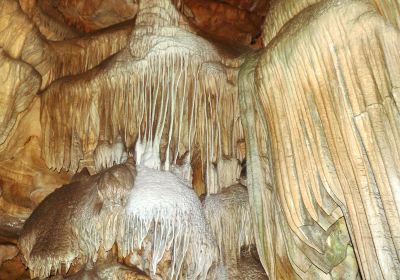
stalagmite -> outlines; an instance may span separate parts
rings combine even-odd
[[[126,256],[130,252],[141,247],[143,241],[150,231],[152,232],[151,242],[152,246],[152,257],[150,265],[151,275],[155,275],[158,262],[160,261],[166,251],[171,251],[173,255],[169,274],[165,279],[206,279],[211,267],[217,265],[219,257],[216,245],[205,219],[200,202],[194,192],[180,181],[175,175],[166,171],[159,171],[140,166],[133,190],[129,195],[126,208],[125,227],[122,231],[133,232],[133,236],[126,234],[118,241],[122,256]]]
[[[134,166],[129,163],[125,165],[118,165],[85,180],[66,185],[54,191],[39,205],[25,223],[19,241],[19,247],[31,272],[31,277],[47,277],[54,273],[66,273],[72,264],[81,266],[90,261],[96,262],[99,246],[105,246],[100,230],[105,217],[111,214],[117,216],[123,209],[126,203],[127,194],[133,187],[136,172]]]
[[[151,277],[157,277],[157,267],[166,252],[172,252],[171,262],[167,272],[163,279],[205,279],[217,268],[219,257],[218,250],[202,211],[201,203],[194,192],[172,173],[165,171],[158,171],[144,167],[139,167],[137,175],[134,167],[130,161],[124,165],[117,165],[85,180],[65,185],[48,196],[37,208],[25,224],[19,242],[19,247],[31,272],[33,277],[46,277],[54,273],[66,273],[71,265],[83,266],[88,262],[97,262],[99,250],[110,251],[115,243],[118,248],[118,256],[125,257],[143,249],[145,239],[152,245],[148,264]]]

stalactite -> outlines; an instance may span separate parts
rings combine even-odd
[[[109,168],[115,165],[125,163],[128,157],[128,153],[127,153],[123,142],[121,136],[118,136],[112,144],[107,141],[103,140],[104,141],[99,141],[93,155],[96,169],[98,173],[102,170]]]
[[[220,193],[207,196],[204,202],[204,209],[206,218],[210,225],[212,231],[218,244],[220,254],[223,258],[225,262],[233,266],[240,260],[241,247],[249,247],[254,244],[253,226],[251,221],[250,208],[247,189],[244,187],[239,185],[235,185],[227,188],[223,188]]]
[[[139,164],[161,170],[169,170],[176,160],[188,152],[191,159],[193,147],[200,147],[203,164],[209,169],[221,157],[236,158],[236,145],[243,135],[238,118],[239,107],[234,81],[230,80],[235,66],[234,59],[230,60],[211,43],[197,36],[191,28],[169,0],[161,1],[144,1],[140,3],[134,29],[129,40],[128,47],[109,60],[83,75],[75,76],[53,83],[42,97],[42,124],[45,129],[43,155],[48,165],[58,170],[63,169],[75,170],[83,156],[93,151],[102,135],[96,135],[94,124],[98,124],[105,135],[105,140],[112,140],[117,132],[124,137],[124,141],[128,147],[136,147],[136,159]],[[65,143],[70,143],[71,131],[75,131],[82,144],[79,151],[65,149]],[[73,121],[65,126],[53,121],[60,114]],[[97,112],[107,112],[107,116],[89,114],[92,104],[97,104]],[[75,105],[76,99],[80,102],[78,110]],[[94,139],[88,140],[88,135],[93,135]],[[217,103],[225,105],[216,108]],[[230,66],[224,66],[227,60]],[[57,160],[53,159],[53,155],[57,155]]]

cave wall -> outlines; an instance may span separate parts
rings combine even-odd
[[[398,172],[397,145],[398,141],[397,130],[399,117],[397,99],[398,68],[392,63],[398,60],[397,46],[399,35],[397,26],[381,15],[380,2],[370,3],[363,1],[313,1],[318,3],[295,1],[276,2],[271,4],[271,17],[266,19],[264,39],[274,37],[263,51],[248,60],[242,68],[240,92],[242,113],[247,147],[248,173],[255,174],[249,183],[249,191],[253,207],[253,220],[257,221],[259,251],[264,252],[264,266],[271,278],[288,279],[290,274],[306,279],[324,278],[329,273],[332,278],[344,275],[350,279],[397,279],[399,275],[397,230],[399,222],[397,182]],[[361,276],[347,274],[345,266],[356,266],[355,256],[358,262]],[[334,258],[329,257],[331,250],[343,251]],[[275,29],[268,29],[268,19]],[[341,241],[335,244],[333,235]]]

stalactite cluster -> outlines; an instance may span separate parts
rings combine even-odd
[[[272,0],[268,2],[259,0],[185,1],[161,0],[118,1],[102,0],[0,0],[0,280],[22,277],[81,279],[89,278],[222,280],[271,279],[342,279],[357,280],[400,279],[400,139],[399,87],[400,0]],[[248,48],[215,38],[231,35],[215,31],[221,23],[214,13],[227,6],[237,20],[227,12],[222,19],[238,29],[255,13],[257,19],[237,34],[237,42],[249,41]],[[214,18],[206,24],[200,20],[205,7],[214,7],[201,19]],[[84,35],[66,24],[83,24]],[[6,265],[14,266],[16,273],[4,275]]]
[[[243,186],[239,185],[235,185],[223,189],[220,193],[207,196],[204,202],[204,209],[206,217],[210,225],[212,231],[217,241],[219,250],[221,255],[226,262],[232,262],[236,263],[240,261],[242,247],[249,247],[255,244],[251,220],[247,189]]]
[[[159,169],[169,170],[169,165],[175,164],[178,158],[188,152],[190,156],[195,146],[200,148],[203,165],[209,167],[220,158],[227,157],[236,158],[237,143],[243,136],[238,111],[237,91],[234,86],[234,66],[239,62],[229,61],[216,47],[204,39],[196,35],[169,1],[147,1],[140,4],[133,32],[130,36],[128,47],[107,61],[83,75],[69,77],[52,84],[44,93],[42,100],[42,124],[44,131],[43,156],[49,166],[58,170],[64,169],[77,170],[81,159],[90,156],[99,139],[113,140],[121,136],[128,147],[135,146],[138,163]],[[59,118],[66,118],[71,121],[65,123]],[[161,19],[159,13],[164,15]]]

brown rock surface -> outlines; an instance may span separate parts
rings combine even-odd
[[[68,24],[73,25],[79,30],[86,32],[90,32],[108,27],[112,25],[117,24],[135,17],[137,10],[137,1],[117,0],[109,1],[111,0],[62,0],[57,2],[58,4],[57,8],[63,15]]]
[[[19,0],[19,3],[23,12],[29,17],[43,36],[50,40],[57,41],[74,38],[78,36],[79,34],[66,24],[61,14],[58,10],[54,8],[54,4],[52,0]]]
[[[45,196],[56,188],[69,181],[71,175],[64,172],[59,173],[48,169],[41,157],[40,138],[41,140],[40,115],[40,100],[36,97],[31,105],[21,118],[13,133],[1,147],[3,148],[0,152],[0,187],[1,191],[0,200],[0,210],[4,213],[16,216],[21,216],[26,218],[32,210]]]
[[[30,279],[29,274],[20,257],[21,256],[17,256],[9,260],[5,261],[4,263],[0,265],[0,279],[3,280],[25,280]]]
[[[261,28],[264,18],[263,14],[267,11],[267,1],[242,1],[225,1],[230,3],[224,3],[224,1],[206,0],[201,1],[195,0],[185,0],[183,12],[195,25],[208,34],[227,41],[236,42],[257,47],[261,46],[257,40],[258,40],[261,34]]]
[[[0,46],[7,55],[16,60],[20,60],[28,64],[36,70],[41,76],[42,80],[41,85],[41,89],[45,88],[54,80],[70,75],[81,73],[95,66],[124,47],[131,29],[130,25],[117,26],[113,28],[94,34],[69,40],[55,42],[46,40],[38,28],[26,14],[21,9],[19,3],[13,0],[5,0],[0,2]]]
[[[260,47],[261,26],[268,8],[268,0],[248,0],[244,1],[232,0],[223,1],[211,0],[183,0],[178,4],[181,8],[182,12],[189,18],[192,23],[203,31],[212,36],[221,39],[255,47]],[[68,24],[72,25],[80,31],[91,32],[134,18],[137,11],[137,1],[119,0],[61,0],[57,2],[57,8],[63,15]]]

